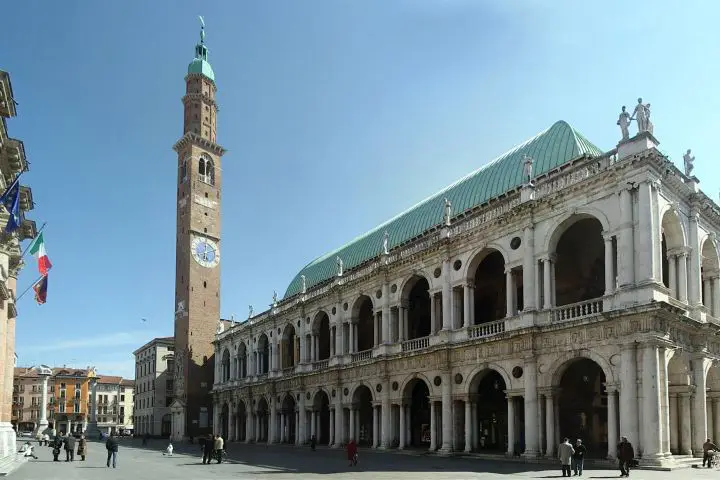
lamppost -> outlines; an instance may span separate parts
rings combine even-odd
[[[41,388],[41,399],[38,425],[34,435],[36,436],[45,432],[48,427],[47,413],[48,397],[48,381],[50,376],[52,376],[52,372],[51,368],[45,365],[41,365],[34,368],[40,378],[42,383]]]

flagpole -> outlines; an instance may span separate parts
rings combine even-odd
[[[15,299],[15,303],[17,304],[22,297],[35,285],[45,276],[43,275],[42,275],[37,279],[28,287]]]
[[[21,261],[23,259],[31,246],[32,246],[33,242],[30,242],[30,243],[25,249],[22,253],[21,257]],[[46,226],[48,222],[44,222],[41,227],[37,232],[35,238],[41,233]]]

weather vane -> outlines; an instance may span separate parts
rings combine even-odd
[[[199,18],[201,26],[200,39],[201,37],[201,43],[204,43],[205,35],[204,29],[205,25],[203,17],[200,14]]]

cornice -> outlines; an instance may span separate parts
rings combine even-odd
[[[189,131],[172,147],[178,154],[183,147],[189,144],[199,146],[219,156],[225,155],[226,151],[223,147],[216,143],[203,138],[194,132]]]

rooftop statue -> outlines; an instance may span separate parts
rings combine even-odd
[[[387,231],[385,231],[383,236],[382,251],[384,255],[388,255],[389,253],[388,243],[389,239],[389,235]]]
[[[533,169],[533,163],[534,159],[526,154],[522,156],[524,161],[523,166],[523,179],[526,183],[530,184],[532,183]]]
[[[649,120],[650,114],[650,104],[644,105],[642,102],[642,98],[638,98],[638,103],[635,108],[632,116],[629,121],[635,120],[637,121],[638,129],[638,133],[646,132],[652,133],[652,125]]]
[[[254,313],[254,310],[252,305],[249,305],[249,311],[248,318],[252,318]]]
[[[629,139],[629,128],[631,121],[630,114],[626,110],[626,106],[622,106],[621,111],[617,123],[621,130],[622,136],[622,140],[626,140]]]
[[[342,259],[338,256],[336,258],[337,274],[338,278],[339,277],[343,276],[344,268],[344,264]]]
[[[689,177],[692,175],[692,172],[694,168],[694,163],[695,157],[691,155],[691,149],[688,149],[686,153],[683,157],[684,163],[684,167],[685,175]]]
[[[272,301],[272,305],[274,308],[277,304],[278,300],[278,296],[276,291],[273,291]]]
[[[307,290],[306,281],[306,277],[305,275],[301,275],[302,286],[301,291],[302,294],[305,294]]]
[[[222,320],[219,320],[217,324],[216,333],[217,335],[222,334],[224,331],[224,324]]]
[[[444,220],[443,222],[445,226],[450,226],[451,224],[452,208],[452,204],[446,197],[444,200]]]

